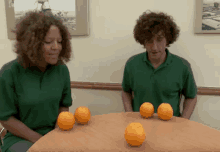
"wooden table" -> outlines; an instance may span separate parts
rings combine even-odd
[[[154,152],[158,151],[165,152],[212,152],[210,151],[220,152],[220,131],[211,128],[202,124],[183,118],[176,117],[172,117],[171,120],[167,121],[160,120],[156,113],[152,118],[148,119],[142,118],[139,112],[124,112],[120,113],[115,113],[92,116],[91,119],[87,125],[80,125],[76,123],[71,131],[61,131],[58,127],[44,136],[35,143],[28,151],[32,152],[102,152],[108,151],[117,152],[135,152],[139,151]],[[132,122],[140,122],[143,126],[145,130],[146,134],[146,138],[143,144],[139,147],[130,147],[127,143],[124,137],[124,132],[127,125]]]

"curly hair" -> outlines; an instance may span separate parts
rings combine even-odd
[[[180,30],[179,28],[173,20],[172,16],[168,16],[168,15],[162,12],[157,13],[149,11],[151,12],[149,13],[144,12],[139,18],[137,21],[133,31],[134,37],[136,41],[145,47],[145,43],[146,41],[150,41],[154,36],[156,34],[162,30],[163,36],[165,36],[167,43],[167,47],[168,47],[177,40]]]
[[[18,58],[18,62],[25,68],[30,67],[31,64],[40,65],[40,62],[44,60],[42,48],[44,43],[44,39],[46,35],[49,30],[51,25],[54,25],[58,27],[60,31],[62,39],[62,49],[59,56],[57,64],[55,64],[55,66],[59,64],[64,64],[64,62],[69,62],[72,54],[70,39],[71,39],[70,33],[59,17],[53,15],[53,13],[47,13],[36,11],[28,11],[24,16],[20,18],[15,30],[11,30],[16,34],[16,42],[14,45],[14,52],[17,53]]]

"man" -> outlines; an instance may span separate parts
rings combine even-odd
[[[142,103],[147,102],[151,102],[154,106],[156,114],[158,106],[162,103],[169,103],[172,107],[174,112],[174,116],[182,117],[188,119],[189,119],[195,107],[197,100],[197,87],[194,78],[190,63],[186,60],[180,57],[169,52],[169,50],[165,47],[168,47],[177,40],[180,30],[174,22],[171,16],[169,16],[163,13],[158,13],[152,12],[148,13],[144,12],[138,19],[134,29],[134,37],[137,42],[144,46],[146,52],[135,55],[129,58],[125,66],[123,79],[122,86],[123,89],[122,94],[122,98],[125,109],[126,112],[133,111],[138,111]],[[180,107],[179,109],[180,101],[180,96],[181,94],[185,96],[182,115],[180,112]],[[132,93],[134,93],[134,98],[132,97]]]

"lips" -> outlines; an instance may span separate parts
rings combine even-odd
[[[59,56],[56,54],[50,54],[49,57],[53,58],[57,58]]]

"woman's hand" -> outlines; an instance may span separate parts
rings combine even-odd
[[[60,107],[59,110],[59,115],[61,112],[65,112],[65,111],[69,112],[69,107]],[[56,121],[55,129],[58,128],[59,128],[59,127]]]
[[[32,135],[31,140],[32,143],[34,143],[40,139],[42,137],[44,137],[40,134],[35,134],[37,135]]]
[[[58,124],[56,122],[55,128],[59,128]]]
[[[17,119],[13,116],[11,116],[8,120],[4,121],[0,121],[0,122],[4,128],[10,132],[14,135],[25,139],[33,143],[34,143],[42,137],[42,135],[37,132],[34,131],[25,125],[24,123]]]

